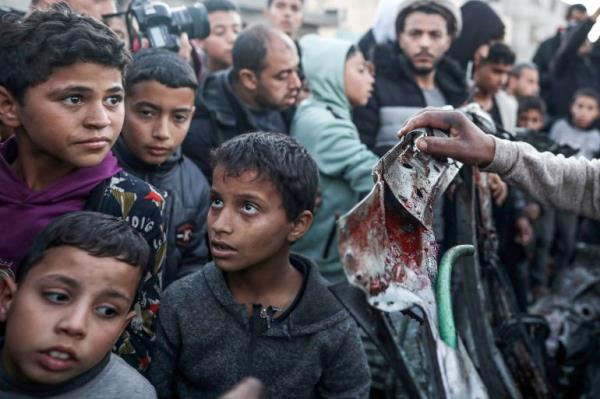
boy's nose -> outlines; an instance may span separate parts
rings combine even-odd
[[[215,234],[231,234],[233,230],[231,222],[231,217],[227,210],[223,209],[215,215],[209,215],[209,229]]]
[[[162,140],[166,140],[170,138],[169,125],[169,124],[168,120],[162,119],[158,121],[154,127],[153,132],[153,137],[156,139]]]
[[[111,124],[111,120],[109,117],[109,113],[103,104],[99,104],[91,106],[84,122],[86,127],[92,129],[101,129],[106,127]]]
[[[83,307],[72,307],[66,311],[62,318],[58,322],[56,327],[59,333],[67,334],[72,337],[81,339],[85,337],[87,333],[87,326],[89,313],[87,308]]]

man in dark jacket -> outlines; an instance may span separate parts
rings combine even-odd
[[[444,55],[461,27],[460,13],[451,1],[416,0],[403,2],[396,20],[397,42],[392,45],[383,45],[375,48],[373,60],[377,72],[374,92],[367,106],[354,109],[354,121],[360,133],[362,141],[377,154],[382,155],[397,142],[395,134],[409,117],[426,106],[461,105],[467,98],[467,88],[464,74],[459,65]]]
[[[301,86],[301,82],[298,76],[299,57],[294,42],[281,31],[261,25],[257,25],[241,33],[234,44],[233,53],[233,68],[207,77],[196,99],[196,112],[189,132],[183,144],[183,153],[196,163],[208,178],[212,175],[209,158],[210,151],[225,141],[238,135],[254,131],[267,131],[288,134],[289,124],[281,112],[295,105]]]

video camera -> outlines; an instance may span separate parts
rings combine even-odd
[[[133,41],[135,37],[148,39],[150,47],[161,47],[178,52],[180,46],[179,37],[182,33],[186,33],[190,39],[205,39],[210,33],[210,25],[206,8],[200,3],[196,3],[192,6],[186,6],[171,8],[165,3],[159,1],[145,0],[135,0],[130,4],[127,14],[127,27],[130,39]],[[138,25],[134,27],[134,21]]]

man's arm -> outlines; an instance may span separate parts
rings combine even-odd
[[[566,210],[582,214],[590,218],[600,219],[600,161],[590,161],[578,158],[566,158],[548,153],[539,153],[529,144],[496,139],[480,130],[463,114],[457,111],[427,110],[416,115],[408,121],[398,134],[402,136],[417,128],[433,127],[448,132],[449,138],[427,137],[418,140],[417,145],[420,150],[434,156],[453,158],[465,164],[483,167],[485,171],[497,173],[509,182],[514,184],[538,201]]]

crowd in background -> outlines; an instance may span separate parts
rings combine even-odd
[[[92,18],[80,17],[48,0],[33,0],[26,17],[10,12],[2,16],[0,51],[4,66],[0,67],[0,130],[2,141],[0,171],[0,265],[5,281],[14,278],[18,284],[5,283],[0,293],[6,310],[0,310],[10,343],[27,324],[7,305],[52,255],[76,264],[91,253],[143,268],[139,277],[126,268],[117,276],[141,286],[130,312],[126,303],[103,310],[126,317],[126,323],[108,330],[103,348],[110,348],[151,380],[133,383],[124,365],[100,352],[78,378],[75,388],[63,385],[57,390],[41,373],[4,364],[0,371],[0,392],[29,395],[27,386],[15,388],[16,381],[43,381],[47,393],[60,395],[72,388],[96,398],[89,381],[102,378],[130,386],[138,397],[210,397],[219,396],[248,374],[260,377],[269,397],[393,397],[397,391],[376,351],[324,286],[346,281],[337,246],[337,223],[373,186],[372,170],[379,158],[398,143],[397,133],[409,118],[426,107],[461,107],[474,102],[487,114],[498,136],[537,135],[570,150],[569,156],[593,159],[600,156],[600,44],[587,38],[600,13],[578,4],[569,7],[558,33],[541,44],[531,61],[519,61],[505,40],[505,23],[486,2],[474,0],[459,7],[451,0],[381,0],[374,26],[355,43],[311,34],[300,37],[304,8],[303,0],[268,0],[265,5],[263,23],[247,27],[233,0],[202,0],[210,22],[210,34],[201,40],[180,35],[177,50],[150,48],[148,40],[133,33],[112,0],[69,0],[72,10]],[[498,250],[522,311],[550,291],[554,276],[570,267],[578,241],[598,244],[598,223],[534,201],[493,173],[481,173],[490,188]],[[452,186],[434,205],[434,232],[442,254],[451,242]],[[46,369],[67,369],[72,353],[53,346],[44,359]],[[109,243],[86,237],[92,227],[99,232],[122,228],[116,221],[124,218],[138,233],[124,231]],[[63,290],[45,290],[43,295],[54,303],[67,303]],[[116,216],[105,221],[85,212],[70,219],[61,215],[90,211]],[[83,253],[58,253],[47,248],[77,246]],[[93,80],[92,89],[66,84]],[[118,285],[115,276],[93,275]],[[10,355],[16,360],[25,349],[13,350]],[[280,261],[290,268],[274,268]]]

